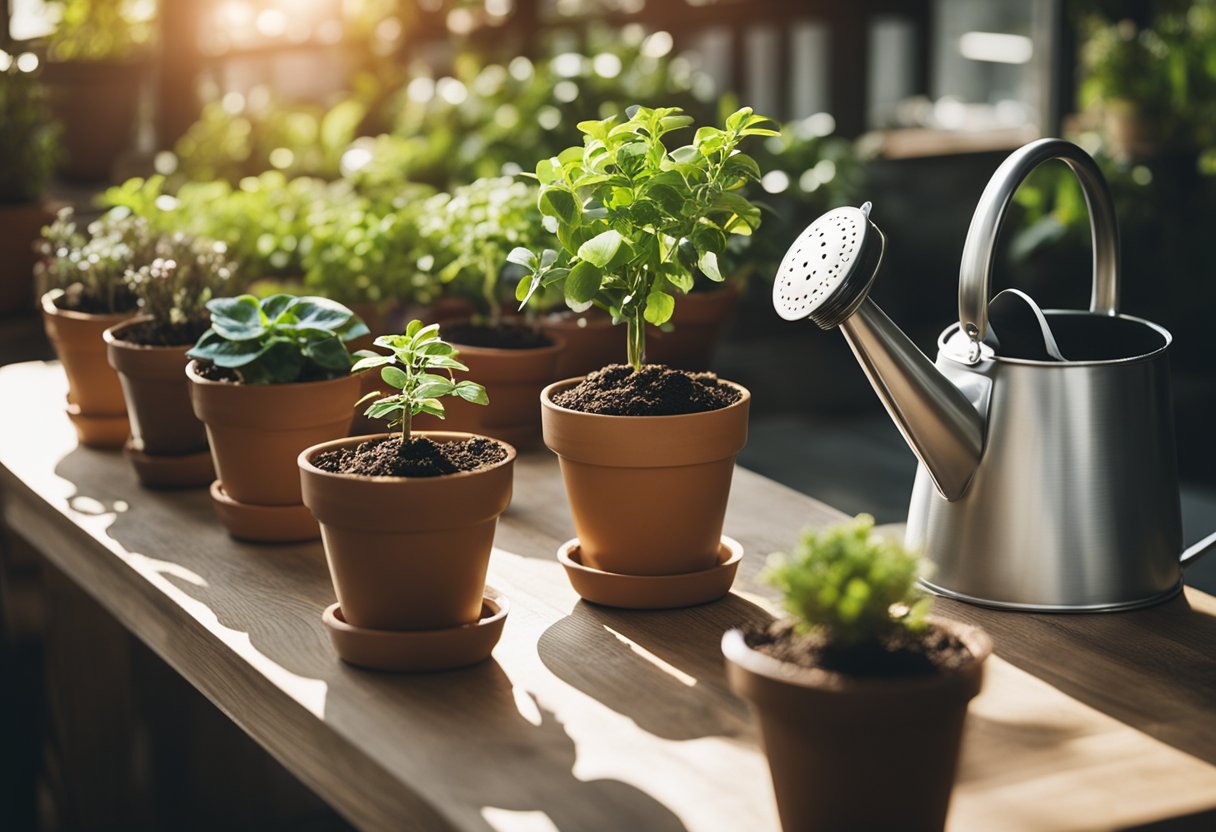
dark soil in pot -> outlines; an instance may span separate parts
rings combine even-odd
[[[508,322],[502,322],[494,325],[463,322],[444,327],[444,338],[451,343],[462,346],[515,350],[535,349],[553,346],[555,342],[543,333],[523,324]]]
[[[51,300],[57,310],[90,315],[133,315],[138,307],[138,299],[124,287],[117,288],[111,303],[105,302],[87,295],[82,284],[72,284]]]
[[[114,332],[115,338],[124,342],[146,347],[177,347],[194,345],[208,327],[206,322],[172,325],[149,320],[140,320],[132,323]]]
[[[508,455],[506,449],[499,443],[480,437],[463,440],[438,443],[426,437],[415,436],[403,443],[400,435],[369,440],[355,447],[340,448],[318,454],[310,461],[319,469],[333,473],[370,476],[407,477],[433,477],[462,472],[470,472],[503,461]]]
[[[805,668],[819,668],[856,677],[911,677],[958,670],[974,659],[970,650],[957,634],[932,623],[921,633],[914,634],[903,631],[893,634],[880,643],[844,648],[831,644],[817,631],[799,632],[791,621],[775,621],[763,630],[744,631],[744,639],[748,647],[784,662]]]
[[[664,416],[706,412],[726,407],[738,401],[743,396],[739,388],[722,383],[715,374],[706,372],[695,373],[653,364],[645,365],[635,373],[630,365],[614,364],[592,373],[577,385],[554,395],[553,400],[559,406],[585,413],[619,416]]]

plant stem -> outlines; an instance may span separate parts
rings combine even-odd
[[[633,313],[626,318],[627,328],[627,354],[629,362],[635,372],[640,371],[645,361],[645,324],[639,309],[635,309]]]

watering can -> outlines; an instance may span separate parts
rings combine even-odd
[[[823,329],[839,328],[893,420],[919,460],[907,521],[906,544],[924,553],[933,566],[921,582],[935,593],[986,606],[1049,612],[1124,610],[1155,604],[1181,591],[1182,568],[1216,546],[1215,534],[1182,553],[1181,514],[1168,365],[1171,334],[1158,324],[1119,312],[1120,265],[1117,220],[1106,182],[1094,160],[1074,143],[1045,138],[1018,149],[997,170],[982,195],[966,238],[960,271],[959,318],[939,336],[937,362],[931,362],[868,296],[887,247],[884,235],[870,218],[871,206],[838,208],[820,217],[797,238],[781,264],[773,290],[774,308],[787,320],[810,318]],[[1016,188],[1039,163],[1061,159],[1081,183],[1089,210],[1093,251],[1092,293],[1089,310],[1041,310],[1025,295],[988,301],[998,232]],[[996,328],[997,308],[1005,309]]]

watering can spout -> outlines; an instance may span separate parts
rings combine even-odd
[[[963,495],[979,463],[983,449],[984,420],[973,404],[911,341],[872,300],[866,299],[839,327],[886,409],[945,499],[953,502]]]

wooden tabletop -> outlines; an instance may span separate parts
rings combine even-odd
[[[215,519],[205,491],[172,493],[143,490],[120,454],[78,448],[62,407],[65,384],[57,364],[30,363],[0,368],[4,420],[0,438],[0,484],[6,521],[327,802],[361,828],[403,830],[777,830],[768,772],[746,709],[726,688],[718,641],[725,628],[769,617],[773,596],[755,580],[767,553],[785,547],[802,528],[837,521],[840,512],[743,469],[737,471],[725,530],[747,550],[733,596],[711,605],[681,611],[640,613],[608,610],[579,601],[554,557],[557,546],[573,534],[557,465],[547,452],[520,455],[513,503],[500,523],[488,581],[511,599],[511,613],[492,661],[464,671],[416,676],[370,673],[341,664],[331,649],[319,615],[334,598],[320,544],[261,546],[232,542]],[[984,691],[971,707],[962,767],[950,815],[951,830],[1061,830],[1121,828],[1216,811],[1216,599],[1189,589],[1185,597],[1150,610],[1115,615],[1041,616],[994,612],[941,601],[937,611],[987,627],[997,644]],[[1208,813],[1179,827],[1212,828]]]

